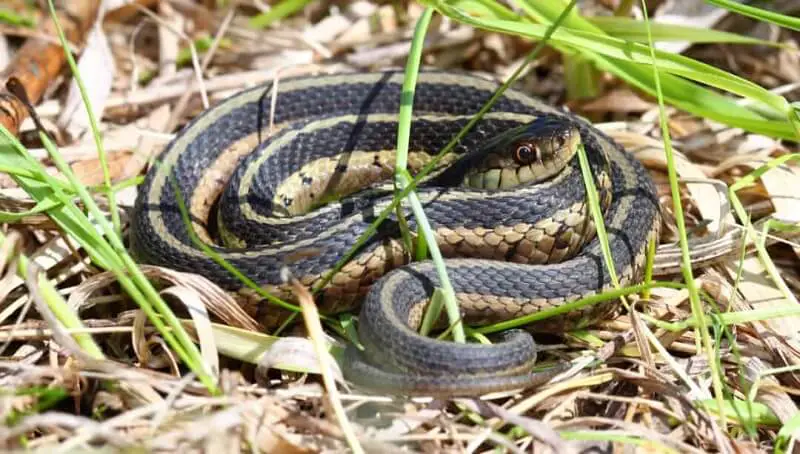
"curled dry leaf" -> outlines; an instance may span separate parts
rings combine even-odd
[[[166,268],[147,265],[141,265],[140,268],[146,276],[152,279],[165,281],[177,287],[187,287],[196,292],[205,307],[212,313],[224,321],[227,325],[260,332],[260,325],[244,312],[233,297],[204,277],[195,274],[179,272]],[[78,311],[83,311],[93,306],[95,303],[90,297],[95,291],[108,286],[115,282],[115,276],[110,272],[103,272],[89,278],[74,289],[69,298],[68,303]]]
[[[170,349],[166,348],[162,340],[156,336],[148,337],[145,332],[147,318],[144,311],[137,311],[133,323],[131,335],[132,341],[132,346],[135,354],[140,365],[152,369],[160,369],[165,367],[169,367],[172,374],[177,376],[179,372],[178,364]],[[151,345],[161,347],[161,354],[154,354]]]
[[[199,343],[204,366],[207,368],[209,373],[215,378],[219,376],[219,358],[209,316],[206,307],[203,303],[203,297],[194,288],[183,286],[173,286],[162,291],[162,294],[169,294],[181,301],[188,310],[193,322],[193,329]]]
[[[0,301],[5,301],[6,296],[18,286],[19,282],[16,274],[17,262],[17,257],[22,246],[22,235],[17,231],[12,229],[0,245]]]
[[[797,190],[800,186],[800,170],[795,166],[785,164],[771,169],[761,176],[760,180],[766,190],[768,197],[774,208],[773,218],[783,222],[795,224],[800,223],[800,195]],[[765,157],[754,159],[745,164],[754,169],[762,166],[768,164],[771,159]]]
[[[284,370],[318,374],[321,373],[320,365],[321,363],[315,350],[312,341],[306,338],[290,336],[276,339],[262,356],[257,365],[257,373],[264,378],[268,369],[275,368]],[[337,362],[330,358],[325,362],[329,368],[328,372],[338,383],[345,383],[342,373]]]
[[[675,159],[676,171],[680,179],[693,181],[686,185],[699,212],[702,219],[708,222],[706,228],[711,235],[720,235],[727,231],[726,226],[733,225],[733,219],[725,194],[715,187],[716,182],[708,178],[702,170],[688,159],[677,149],[673,147],[673,155]],[[599,123],[598,127],[606,132],[633,154],[648,167],[652,169],[665,170],[667,165],[663,142],[636,132],[631,131],[624,125],[615,123],[608,126]]]
[[[275,368],[306,373],[320,373],[319,362],[311,341],[305,338],[295,337],[277,338],[259,334],[262,330],[241,308],[233,297],[203,277],[193,274],[174,271],[166,268],[151,266],[141,266],[142,271],[150,278],[166,281],[173,285],[161,292],[175,297],[184,304],[195,322],[194,328],[206,362],[218,375],[218,345],[222,352],[227,352],[242,360],[255,362],[262,368]],[[67,302],[77,311],[85,311],[98,303],[90,296],[117,281],[112,273],[105,272],[90,277],[73,289]],[[142,323],[136,323],[134,346],[140,361],[155,367],[170,365],[175,371],[175,358],[154,357],[148,347],[150,340],[146,340],[143,330],[145,319],[141,313],[135,318]],[[336,361],[329,360],[330,372],[337,381],[344,382]],[[206,315],[206,310],[221,318],[226,326],[213,326]],[[249,356],[245,358],[235,352],[243,349],[249,352],[264,351],[258,359]],[[236,349],[224,344],[235,343]],[[244,329],[238,333],[237,328]]]

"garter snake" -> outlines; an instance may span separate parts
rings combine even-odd
[[[137,199],[131,226],[131,250],[139,261],[202,274],[227,289],[238,290],[241,282],[194,245],[180,214],[176,189],[186,202],[196,233],[227,261],[264,288],[287,299],[291,293],[280,277],[284,265],[307,286],[319,282],[391,200],[391,187],[380,180],[391,176],[403,76],[401,71],[300,77],[246,89],[203,112],[180,131],[148,172]],[[446,259],[446,268],[466,321],[480,323],[503,320],[551,308],[565,308],[562,314],[531,324],[530,331],[558,331],[594,322],[616,309],[615,300],[574,310],[564,304],[611,287],[588,209],[578,159],[573,156],[579,142],[585,148],[602,204],[613,262],[622,285],[639,279],[647,243],[658,235],[660,220],[653,182],[635,158],[586,121],[510,88],[416,189]],[[416,331],[426,302],[439,281],[431,261],[411,262],[400,236],[401,219],[414,233],[417,225],[410,210],[401,205],[403,218],[391,214],[318,296],[318,303],[327,313],[348,310],[360,303],[359,338],[365,350],[349,347],[343,363],[346,379],[365,386],[405,394],[473,394],[524,386],[542,377],[529,371],[537,351],[528,332],[510,331],[492,345],[448,342],[422,336]],[[434,71],[420,72],[416,89],[410,148],[410,171],[417,172],[476,114],[498,88],[496,83],[474,75]],[[260,317],[266,302],[246,307]]]

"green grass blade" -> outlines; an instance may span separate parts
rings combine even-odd
[[[82,352],[92,358],[100,360],[104,358],[102,351],[90,334],[85,332],[85,327],[79,317],[74,313],[50,280],[46,276],[43,271],[36,269],[35,274],[35,282],[28,282],[38,287],[30,291],[36,292],[52,312],[53,316],[68,330],[79,331],[71,334],[71,336],[82,350]],[[17,262],[17,274],[20,278],[28,280],[31,263],[28,257],[20,253],[16,258]],[[7,240],[6,236],[0,231],[0,246]]]
[[[268,27],[275,22],[280,20],[302,10],[306,6],[314,0],[285,0],[272,6],[270,10],[262,14],[252,17],[249,21],[249,25],[254,28],[262,29]]]
[[[20,14],[9,8],[4,7],[0,7],[0,23],[5,23],[12,26],[19,26],[24,27],[31,28],[35,25],[35,21],[31,17]]]
[[[211,48],[214,41],[214,37],[208,36],[203,36],[192,41],[198,55],[199,54],[207,51]],[[180,67],[191,64],[192,60],[192,50],[191,46],[185,46],[180,49],[176,58],[176,64]],[[232,41],[229,39],[223,38],[219,40],[218,47],[220,49],[228,49],[232,47]]]
[[[601,94],[600,80],[598,76],[598,70],[591,60],[582,55],[574,54],[565,54],[563,63],[567,97],[570,100],[591,99],[595,98]]]
[[[780,425],[780,421],[773,411],[764,404],[756,402],[748,402],[737,399],[731,400],[726,399],[721,411],[717,403],[712,400],[702,400],[699,403],[711,411],[729,419],[734,422],[741,424],[754,424],[758,426],[771,426],[775,427]]]
[[[791,110],[785,99],[751,82],[708,65],[683,56],[655,50],[657,65],[661,73],[661,90],[665,101],[688,112],[732,126],[773,137],[796,139],[799,135],[789,118]],[[650,66],[650,49],[643,44],[611,37],[579,15],[571,13],[565,21],[567,29],[561,28],[550,38],[555,47],[565,53],[579,53],[590,59],[601,69],[612,73],[634,86],[655,96],[655,83]],[[473,15],[474,3],[467,3],[471,10],[458,8],[465,3],[452,4],[437,2],[432,3],[440,13],[458,21],[478,28],[540,40],[546,29],[544,24],[552,22],[555,14],[561,11],[561,0],[548,2],[518,1],[527,15],[543,24],[534,24],[507,11],[498,14],[499,6],[492,8],[484,7],[481,15]],[[706,84],[745,97],[751,106],[740,105],[735,99],[705,88],[701,84]],[[484,6],[495,3],[488,0],[476,3]]]
[[[800,429],[800,411],[788,420],[780,429],[777,434],[774,447],[774,452],[777,454],[781,454],[786,453],[791,441],[794,437],[795,433]]]
[[[212,392],[217,392],[214,380],[208,372],[194,344],[169,308],[129,256],[123,244],[90,195],[87,189],[82,186],[68,165],[46,136],[41,133],[40,137],[53,162],[62,174],[66,176],[72,191],[65,191],[61,182],[47,173],[40,163],[31,157],[13,135],[4,128],[0,127],[0,160],[9,165],[22,168],[28,173],[37,174],[36,179],[18,175],[11,175],[17,184],[35,201],[53,200],[57,202],[48,213],[50,217],[62,231],[67,233],[79,243],[97,266],[112,271],[122,287],[140,306],[174,351]],[[75,193],[79,196],[93,221],[73,203]]]
[[[79,90],[89,122],[95,144],[97,148],[98,156],[103,175],[104,189],[110,208],[111,217],[114,228],[117,234],[121,234],[121,225],[114,192],[112,188],[109,165],[107,157],[94,113],[87,92],[76,63],[69,49],[69,45],[57,15],[53,0],[48,0],[50,15],[54,23],[67,63],[71,70],[75,82]]]
[[[684,280],[687,286],[692,313],[700,326],[699,337],[708,359],[711,372],[712,385],[718,408],[724,409],[722,375],[716,360],[716,351],[712,346],[705,320],[705,311],[700,299],[698,287],[694,279],[689,252],[689,248],[684,215],[677,172],[677,167],[675,163],[670,133],[660,83],[660,69],[657,65],[656,54],[649,31],[650,22],[646,10],[646,1],[642,0],[642,7],[645,8],[644,15],[644,21],[648,28],[648,41],[651,53],[652,69],[655,81],[659,110],[659,120],[664,147],[671,195],[673,202],[673,213],[678,232],[679,242],[681,250],[681,268]],[[720,416],[720,423],[724,426],[724,416]]]
[[[0,223],[12,223],[17,222],[27,217],[34,215],[45,213],[59,205],[58,201],[52,198],[48,198],[43,200],[38,201],[34,207],[29,210],[26,210],[18,212],[8,212],[0,211]]]
[[[773,111],[774,118],[784,118],[789,105],[785,99],[752,82],[709,65],[677,54],[655,50],[659,70],[716,87],[723,90],[759,101]],[[562,29],[555,32],[551,38],[551,42],[578,50],[601,64],[604,59],[615,59],[618,63],[614,69],[619,70],[649,65],[649,51],[646,45],[596,33],[573,29],[567,30]],[[492,19],[474,20],[453,8],[442,8],[452,17],[475,26],[499,32],[513,34],[533,39],[541,39],[547,30],[547,26],[522,22]],[[731,109],[738,115],[753,119],[763,119],[761,116],[744,107],[736,105],[732,100],[698,86],[697,94],[705,92],[705,101],[712,101],[719,105],[719,109]],[[652,91],[656,84],[650,80],[644,87]],[[630,73],[628,77],[638,74]]]
[[[599,241],[606,268],[610,275],[612,284],[617,290],[619,287],[619,282],[609,243],[602,210],[600,205],[595,183],[584,147],[581,145],[578,151],[578,156],[587,197],[587,204],[590,209],[593,222],[595,223],[596,234]]]
[[[675,24],[657,23],[651,23],[653,42],[685,41],[692,43],[715,43],[748,44],[781,47],[786,47],[779,43],[750,37],[738,34],[710,29]],[[641,20],[625,17],[597,16],[585,18],[587,21],[607,34],[623,40],[630,40],[645,43],[647,42],[647,33],[646,26]]]
[[[405,70],[405,75],[401,95],[398,128],[397,150],[395,174],[395,182],[398,192],[408,187],[413,179],[407,170],[407,160],[413,110],[413,102],[424,42],[426,32],[434,12],[433,8],[427,8],[419,18],[413,36]],[[424,238],[424,242],[435,266],[440,283],[441,296],[444,302],[444,307],[453,328],[452,332],[454,341],[462,343],[466,341],[459,308],[454,291],[448,277],[443,257],[437,245],[435,235],[416,193],[412,191],[406,198],[410,205],[419,230]],[[439,314],[432,314],[430,318],[437,319]]]
[[[78,316],[69,306],[52,282],[47,277],[44,272],[40,271],[36,272],[35,283],[38,287],[39,292],[42,298],[58,321],[67,329],[72,330],[84,331],[86,328]],[[91,335],[85,332],[75,332],[70,335],[85,353],[94,359],[104,359],[105,357],[101,349],[95,342]]]
[[[797,31],[800,31],[800,18],[789,16],[736,2],[729,0],[706,0],[706,2],[729,10],[745,16],[753,18],[763,22],[770,22],[777,25]]]

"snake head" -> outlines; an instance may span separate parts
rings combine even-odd
[[[466,186],[478,189],[509,189],[520,185],[541,182],[559,173],[575,155],[581,140],[579,130],[575,124],[567,120],[551,116],[543,116],[528,124],[507,131],[489,140],[476,156],[471,157],[472,164],[466,173],[463,182]]]

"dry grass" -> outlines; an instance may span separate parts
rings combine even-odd
[[[716,412],[697,406],[699,399],[713,403],[707,358],[693,328],[670,330],[646,324],[641,314],[669,322],[685,321],[691,314],[686,290],[659,288],[634,304],[635,311],[547,345],[548,352],[562,358],[601,357],[602,366],[584,367],[550,386],[485,400],[403,400],[363,395],[342,385],[337,393],[325,392],[340,378],[335,364],[320,363],[314,344],[304,340],[301,323],[280,340],[258,334],[259,324],[242,311],[235,299],[202,278],[150,267],[145,270],[193,330],[209,370],[218,378],[222,394],[213,396],[184,368],[143,314],[118,288],[112,276],[99,272],[74,241],[55,228],[45,215],[33,215],[3,225],[0,290],[0,418],[0,446],[7,450],[84,450],[88,447],[156,451],[346,452],[357,442],[366,452],[515,452],[574,452],[609,448],[607,441],[639,450],[772,452],[780,429],[797,414],[798,377],[787,369],[776,375],[768,371],[800,364],[797,315],[743,320],[713,329],[728,400],[755,401],[754,413],[721,421]],[[423,10],[417,3],[314,2],[301,14],[261,31],[247,25],[260,1],[211,10],[212,1],[132,2],[156,5],[146,12],[132,5],[112,13],[102,26],[114,65],[95,68],[109,79],[110,91],[92,90],[93,106],[102,108],[101,126],[114,183],[140,175],[179,127],[207,106],[239,90],[279,76],[403,66],[415,20]],[[741,227],[726,205],[727,186],[770,159],[796,151],[796,145],[733,129],[668,109],[690,236],[708,241],[741,237]],[[554,104],[565,104],[597,123],[642,159],[657,181],[666,215],[661,253],[676,241],[656,103],[610,76],[599,77],[598,93],[587,100],[567,98],[562,54],[548,49],[527,69],[518,86]],[[504,78],[523,60],[534,44],[438,19],[430,32],[423,63],[444,68],[465,68]],[[741,259],[735,251],[730,258],[697,270],[698,283],[722,312],[786,308],[786,299],[767,277],[764,266],[752,252]],[[797,50],[707,43],[690,47],[686,54],[739,75],[797,101],[800,63]],[[86,185],[102,184],[103,174],[86,124],[63,117],[68,79],[56,81],[37,111],[76,173]],[[798,223],[800,170],[789,164],[770,172],[739,194],[754,220],[768,216]],[[15,254],[22,251],[54,282],[103,352],[102,358],[88,356],[32,289],[30,276],[17,276]],[[800,247],[788,237],[773,241],[768,251],[790,291],[800,295]],[[715,27],[796,45],[799,35],[731,15]],[[0,176],[0,205],[5,211],[34,206],[7,176]],[[32,155],[50,165],[28,121],[21,136]],[[0,30],[13,48],[30,30],[6,24]],[[204,38],[209,48],[192,64],[186,40]],[[137,188],[131,187],[118,194],[123,224]],[[305,306],[306,327],[316,328],[312,308]],[[290,373],[290,365],[326,375]],[[315,342],[334,341],[313,328]],[[657,349],[641,348],[648,339],[657,339]],[[611,1],[586,2],[599,9]]]

